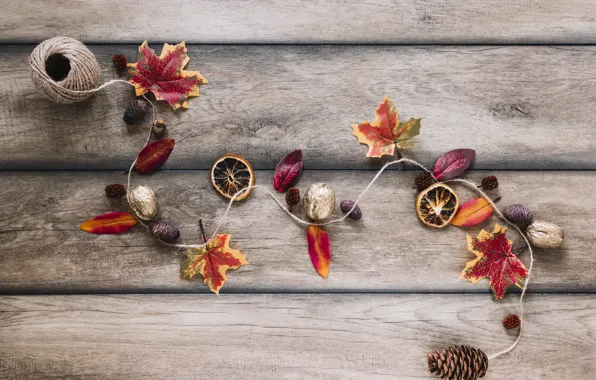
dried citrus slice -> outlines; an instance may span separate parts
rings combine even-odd
[[[453,189],[442,183],[436,183],[422,191],[418,196],[416,203],[416,209],[419,219],[428,226],[436,228],[441,228],[449,224],[457,212],[459,205],[459,201],[457,196]]]
[[[211,169],[211,182],[215,189],[223,196],[230,199],[238,192],[243,189],[250,187],[254,185],[254,172],[249,162],[244,158],[240,156],[231,154],[227,154],[216,160]],[[250,195],[252,189],[249,189],[234,199],[237,201],[243,200]]]

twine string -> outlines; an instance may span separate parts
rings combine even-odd
[[[211,237],[207,242],[200,244],[174,244],[159,240],[166,245],[179,248],[190,248],[199,249],[205,247],[217,234],[226,221],[231,211],[232,205],[237,197],[252,189],[260,188],[265,190],[268,194],[280,208],[284,212],[296,222],[303,225],[313,225],[322,226],[334,224],[345,220],[356,208],[361,200],[381,175],[388,167],[401,163],[408,163],[432,174],[425,166],[414,160],[404,157],[388,162],[382,167],[359,195],[350,210],[341,217],[321,223],[315,223],[302,219],[295,215],[267,188],[260,185],[254,185],[243,189],[234,194],[230,200],[226,209],[217,224]],[[509,347],[488,357],[488,359],[492,360],[513,350],[518,344],[521,339],[524,325],[524,313],[523,302],[529,283],[534,261],[533,252],[531,245],[523,231],[516,225],[510,223],[488,195],[477,187],[474,183],[463,179],[452,179],[443,182],[454,182],[462,184],[479,194],[491,205],[498,216],[508,225],[514,228],[524,240],[529,251],[530,261],[528,272],[519,300],[519,314],[521,323],[517,338]],[[31,69],[49,83],[55,86],[60,86],[60,91],[74,95],[83,95],[95,93],[115,83],[125,83],[134,87],[129,81],[118,79],[111,80],[95,88],[84,90],[75,90],[64,87],[50,78],[40,66],[34,62],[30,62]],[[127,188],[130,189],[131,181],[131,174],[137,161],[135,157],[128,171],[127,182]],[[152,121],[156,120],[155,105],[143,94],[142,97],[150,104],[152,111]],[[143,147],[147,146],[151,138],[152,132],[150,128]],[[149,227],[144,223],[140,223],[144,226]],[[127,193],[127,201],[129,201],[128,192]],[[433,180],[437,181],[434,175]]]

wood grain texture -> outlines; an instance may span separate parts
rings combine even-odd
[[[593,121],[596,116],[595,47],[456,47],[302,46],[190,46],[190,69],[199,69],[210,82],[201,88],[202,96],[190,101],[190,110],[175,112],[160,103],[159,117],[166,119],[171,136],[179,142],[165,167],[176,169],[208,169],[219,155],[232,152],[246,156],[257,169],[273,169],[280,158],[296,148],[303,148],[306,169],[352,169],[378,167],[381,161],[365,159],[367,147],[358,144],[350,124],[373,119],[373,112],[386,94],[392,98],[404,117],[423,117],[421,136],[414,138],[417,144],[409,155],[431,166],[440,155],[450,149],[465,147],[477,149],[476,169],[596,169],[596,129]],[[0,160],[0,169],[125,169],[139,152],[148,125],[127,128],[122,121],[123,110],[134,97],[134,91],[125,84],[117,84],[83,103],[71,106],[59,106],[43,99],[35,90],[28,75],[27,58],[33,46],[6,46],[0,47],[0,145],[4,148]],[[91,46],[102,66],[104,81],[118,76],[111,64],[111,54],[121,52],[134,59],[136,46]]]
[[[217,0],[187,1],[181,0],[137,2],[130,0],[81,1],[43,0],[4,0],[0,6],[0,42],[36,42],[58,35],[66,35],[89,42],[134,42],[145,39],[170,42],[184,39],[193,43],[487,43],[596,43],[596,4],[590,0],[468,0],[408,0],[402,1],[380,0],[353,1],[331,0],[309,0],[295,1],[273,0]]]
[[[504,330],[501,319],[518,308],[514,298],[494,303],[489,295],[236,295],[213,297],[192,295],[66,296],[40,296],[0,297],[0,369],[3,379],[27,380],[52,378],[83,379],[201,379],[216,378],[239,379],[323,379],[327,380],[434,379],[427,372],[426,353],[455,344],[467,344],[481,348],[490,355],[508,346],[515,339],[515,332]],[[592,379],[596,366],[596,297],[592,295],[530,295],[527,300],[524,336],[515,352],[491,361],[486,380],[522,379],[527,380]]]
[[[332,262],[329,278],[321,279],[315,272],[308,256],[305,226],[295,225],[260,188],[249,199],[233,208],[231,217],[221,231],[232,234],[231,246],[247,255],[250,264],[228,274],[229,279],[221,292],[488,292],[487,281],[474,285],[458,277],[466,262],[474,257],[467,249],[466,233],[477,234],[481,227],[464,230],[454,227],[438,230],[428,229],[419,222],[414,209],[415,192],[412,188],[414,172],[391,172],[383,174],[361,203],[363,218],[360,222],[346,222],[326,227],[331,239]],[[124,180],[121,172],[4,172],[0,178],[0,234],[2,241],[0,260],[0,288],[4,293],[173,292],[209,292],[200,279],[180,280],[179,268],[184,256],[174,248],[159,245],[140,225],[124,235],[95,235],[79,231],[79,225],[86,219],[109,211],[124,210],[125,206],[106,198],[102,191],[106,184]],[[593,193],[596,179],[592,172],[494,172],[500,179],[501,206],[520,202],[534,210],[535,218],[557,223],[565,230],[566,241],[562,249],[536,251],[536,261],[530,291],[592,292],[596,290],[596,257],[593,253],[596,239],[590,226],[596,224],[595,215],[587,211],[595,208]],[[182,243],[199,243],[198,219],[203,218],[209,234],[228,203],[212,189],[206,171],[163,171],[149,176],[135,177],[134,183],[147,185],[156,192],[162,217],[180,227]],[[310,183],[325,182],[336,190],[337,199],[355,199],[375,173],[367,171],[306,171],[299,185],[303,192]],[[257,184],[272,188],[271,171],[257,171]],[[478,184],[485,173],[475,172],[468,177]],[[472,194],[458,187],[461,200],[469,199]],[[480,226],[492,230],[495,219]],[[517,242],[519,238],[510,230],[508,237]],[[527,265],[529,256],[525,253],[520,256]]]

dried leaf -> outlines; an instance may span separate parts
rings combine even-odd
[[[476,226],[488,218],[493,213],[493,208],[485,198],[480,197],[468,201],[461,205],[457,213],[450,223],[457,226],[466,227]]]
[[[445,153],[435,164],[433,170],[433,174],[437,180],[442,181],[456,177],[465,171],[473,162],[475,158],[475,151],[471,149],[457,149]]]
[[[98,234],[120,234],[126,232],[134,226],[138,222],[136,218],[133,214],[126,212],[112,212],[100,215],[88,220],[81,224],[80,229],[83,231]]]
[[[419,134],[421,126],[421,119],[410,118],[407,122],[401,123],[398,118],[398,111],[386,96],[375,112],[375,120],[372,124],[364,120],[360,125],[352,124],[353,135],[356,136],[361,144],[366,144],[369,148],[367,153],[367,157],[381,157],[384,155],[394,155],[396,147],[402,149],[410,147],[412,142],[405,142]]]
[[[248,264],[245,255],[238,250],[231,249],[229,246],[231,235],[225,234],[220,234],[208,241],[206,247],[188,249],[185,253],[187,260],[181,264],[181,274],[182,278],[191,279],[194,275],[199,274],[203,275],[204,282],[210,289],[213,292],[219,295],[219,291],[227,279],[226,271],[230,269],[236,269],[241,266]]]
[[[190,59],[187,55],[187,51],[184,41],[176,45],[165,44],[159,57],[155,54],[154,50],[148,47],[147,40],[140,46],[137,63],[128,63],[129,71],[132,76],[129,81],[136,87],[136,95],[140,96],[150,91],[154,94],[157,100],[166,100],[175,110],[179,108],[188,108],[187,98],[193,96],[199,96],[199,85],[206,84],[207,80],[197,71],[188,71],[182,70],[188,63]]]
[[[287,155],[277,164],[273,179],[274,188],[279,192],[284,192],[295,185],[301,177],[303,166],[303,156],[301,150],[295,150]]]
[[[461,278],[466,278],[475,284],[482,279],[488,277],[490,280],[489,285],[496,299],[502,299],[508,286],[514,284],[519,287],[523,286],[523,278],[527,277],[528,272],[522,263],[512,251],[512,242],[505,237],[506,227],[501,227],[497,224],[491,234],[485,230],[481,230],[477,238],[473,238],[468,235],[468,249],[477,256],[474,260],[469,261],[461,273]]]
[[[324,278],[328,276],[330,266],[331,256],[330,246],[328,234],[318,226],[314,225],[310,225],[307,236],[308,240],[309,256],[310,254],[311,261],[315,269],[320,276]]]
[[[174,148],[175,143],[174,139],[162,139],[153,142],[144,147],[139,154],[136,161],[135,169],[140,173],[147,173],[153,171],[166,161]]]

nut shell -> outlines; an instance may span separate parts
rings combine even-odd
[[[128,191],[127,198],[129,206],[133,212],[138,218],[146,221],[151,220],[156,215],[157,209],[157,199],[153,191],[148,186],[138,185]]]
[[[529,240],[533,246],[540,248],[554,248],[559,247],[563,244],[564,238],[564,234],[563,229],[556,224],[542,221],[535,221],[529,225],[526,231]]]
[[[336,200],[334,191],[327,185],[323,183],[316,183],[309,186],[304,195],[303,200],[303,206],[305,214],[312,220],[319,220],[324,219],[330,216],[334,209]]]

